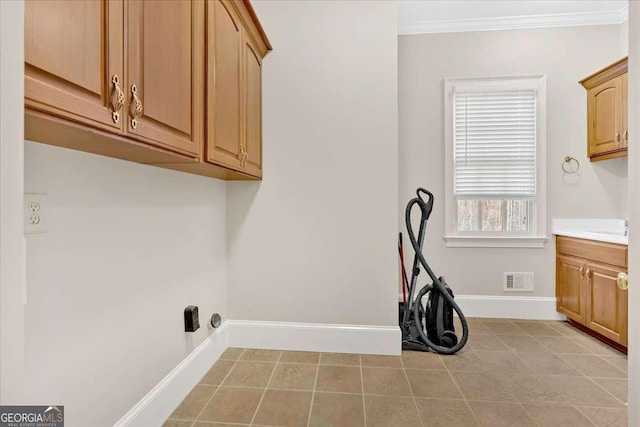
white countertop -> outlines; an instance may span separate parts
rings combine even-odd
[[[608,218],[592,218],[588,219],[584,218],[577,219],[565,218],[554,218],[552,221],[552,234],[613,243],[628,245],[628,236],[625,235],[624,219]]]

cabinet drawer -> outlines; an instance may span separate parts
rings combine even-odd
[[[558,254],[565,254],[620,267],[627,268],[628,247],[624,245],[562,236],[557,236],[556,245]]]

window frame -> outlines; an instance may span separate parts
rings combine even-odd
[[[481,78],[444,79],[445,175],[445,234],[444,239],[448,247],[504,247],[543,248],[547,239],[546,208],[546,74],[535,75]],[[454,196],[454,145],[453,96],[455,88],[482,91],[490,90],[527,89],[535,88],[536,92],[536,198],[530,199],[529,231],[525,233],[519,232],[494,232],[482,231],[460,232],[457,228],[457,200]],[[508,197],[503,200],[512,200],[519,199]],[[500,198],[490,198],[495,201]]]

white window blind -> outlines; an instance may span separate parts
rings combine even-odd
[[[533,198],[536,194],[536,89],[492,91],[456,91],[453,96],[454,194],[456,198]]]

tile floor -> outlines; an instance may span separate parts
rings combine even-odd
[[[491,319],[469,319],[470,337],[467,346],[458,355],[442,356],[431,353],[406,352],[400,357],[243,349],[229,348],[165,422],[164,427],[263,426],[339,426],[351,427],[476,426],[626,426],[627,376],[627,360],[624,355],[562,322]]]

